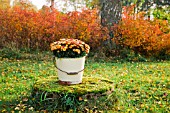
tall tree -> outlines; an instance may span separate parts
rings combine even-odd
[[[107,44],[111,50],[113,47],[112,38],[114,37],[114,33],[112,31],[112,27],[114,24],[118,24],[120,19],[121,19],[122,13],[122,0],[99,0],[100,11],[101,19],[101,25],[108,28],[109,30],[109,36],[110,36],[107,41]]]
[[[100,0],[99,2],[101,14],[101,24],[104,26],[109,26],[115,24],[117,24],[121,18],[122,10],[122,5],[121,0]]]

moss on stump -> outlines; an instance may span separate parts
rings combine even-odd
[[[113,109],[116,103],[117,103],[117,99],[114,90],[113,82],[109,80],[102,78],[100,78],[84,77],[82,82],[81,84],[71,85],[60,85],[59,82],[58,78],[55,76],[51,76],[51,77],[44,79],[39,80],[35,83],[33,87],[33,91],[31,96],[32,100],[31,102],[34,107],[35,108],[39,110],[44,110],[55,111],[53,110],[60,111],[71,111],[69,110],[77,111],[88,112],[88,110],[97,111],[95,110],[100,111],[109,110]]]

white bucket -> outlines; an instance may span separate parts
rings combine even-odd
[[[63,82],[67,82],[69,84],[78,84],[82,82],[82,78],[84,69],[85,59],[85,55],[84,57],[78,58],[59,58],[55,57],[55,65],[57,69],[58,75],[59,80]]]

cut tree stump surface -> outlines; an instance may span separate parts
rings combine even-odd
[[[117,99],[115,94],[114,89],[113,81],[102,78],[88,77],[84,77],[81,84],[71,85],[63,85],[59,84],[59,80],[58,80],[57,76],[53,76],[39,80],[35,83],[33,87],[33,91],[31,97],[35,99],[33,99],[33,103],[34,108],[37,108],[42,110],[46,109],[47,110],[55,110],[66,111],[73,110],[80,111],[84,111],[88,109],[93,110],[108,110],[113,109],[114,105],[117,103]]]

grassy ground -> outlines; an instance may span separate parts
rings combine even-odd
[[[135,112],[142,113],[146,112],[153,113],[166,113],[170,112],[170,61],[162,62],[145,62],[127,63],[129,62],[121,63],[114,63],[108,62],[106,63],[92,62],[88,59],[85,67],[84,76],[88,76],[93,77],[95,76],[100,77],[104,77],[114,81],[115,85],[115,91],[119,99],[119,104],[118,104],[115,112],[132,112],[137,113]],[[56,75],[55,69],[51,60],[38,61],[36,60],[14,60],[4,59],[0,61],[0,112],[8,112],[23,111],[26,109],[30,111],[34,109],[30,106],[19,104],[24,101],[28,101],[26,97],[30,95],[32,84],[38,79],[44,78],[52,75]]]

